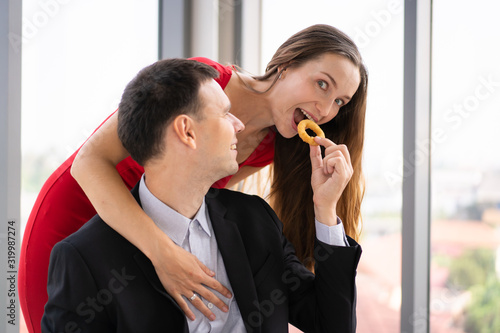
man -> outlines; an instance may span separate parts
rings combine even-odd
[[[214,308],[215,320],[209,320],[198,312],[195,321],[188,320],[177,304],[164,290],[149,259],[96,216],[77,232],[55,246],[51,255],[48,288],[49,298],[42,321],[42,331],[47,332],[288,332],[288,322],[305,331],[330,332],[355,332],[355,273],[361,250],[353,240],[345,238],[349,246],[334,246],[316,241],[316,276],[308,271],[295,257],[293,247],[282,234],[282,225],[270,207],[261,198],[231,191],[209,189],[214,182],[238,171],[236,134],[244,129],[244,125],[230,113],[230,102],[214,79],[218,73],[210,67],[194,61],[179,59],[161,60],[142,70],[125,89],[119,108],[119,136],[124,146],[138,163],[144,166],[144,176],[132,192],[145,211],[172,240],[195,255],[216,274],[215,278],[232,292],[232,297],[218,296],[228,305],[224,312]],[[329,197],[330,169],[327,161],[333,158],[329,152],[323,160],[319,147],[313,147],[311,155],[313,166],[313,187],[316,197],[315,211],[317,220],[333,225],[337,224],[337,216],[331,216],[334,203]],[[189,298],[191,310],[195,303],[204,302],[210,309],[213,305],[194,292]],[[316,140],[327,147],[327,152],[336,150],[330,140]]]

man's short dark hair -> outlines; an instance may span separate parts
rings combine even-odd
[[[202,105],[199,96],[199,88],[203,82],[218,77],[218,71],[206,64],[191,60],[174,58],[161,60],[141,70],[132,81],[128,84],[123,93],[118,112],[118,135],[125,149],[130,153],[131,157],[141,165],[158,154],[162,152],[162,142],[166,128],[174,118],[181,114],[189,114],[195,116]]]

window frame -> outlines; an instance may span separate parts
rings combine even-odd
[[[423,1],[405,1],[404,44],[404,98],[403,163],[402,246],[402,283],[401,332],[429,332],[430,202],[430,166],[431,58],[432,0]],[[0,83],[0,98],[2,102],[0,148],[0,175],[1,192],[0,202],[4,226],[0,234],[1,239],[7,238],[8,221],[13,219],[20,222],[20,177],[21,149],[20,145],[21,85],[21,51],[15,52],[7,38],[5,38],[0,46],[0,70],[9,75],[2,75]],[[21,37],[22,13],[22,2],[10,0],[0,3],[0,12],[3,17],[0,27],[3,36],[17,35]],[[234,37],[241,42],[243,51],[247,42],[260,44],[261,35],[260,30],[249,38],[245,22],[260,22],[260,1],[256,2],[242,0],[241,15],[243,25],[241,35]],[[188,9],[192,1],[186,0],[177,1],[178,9],[185,14],[176,26],[179,32],[194,44],[191,29],[198,31],[185,21],[190,23]],[[164,50],[169,37],[165,24],[165,18],[160,18],[160,28],[165,26],[164,33],[160,33],[159,49]],[[258,56],[247,57],[243,52],[241,66],[258,67]],[[5,327],[7,332],[19,332],[19,320],[14,325],[8,325],[6,315],[0,321],[0,327]],[[184,56],[189,48],[184,40],[177,40],[177,56]],[[0,251],[5,259],[8,253],[6,245],[1,247]],[[1,288],[1,294],[8,294],[8,285]],[[20,244],[18,231],[17,235],[16,250],[18,254]],[[6,259],[0,265],[7,272]],[[245,20],[247,12],[253,20]],[[17,304],[16,313],[19,319],[19,308]],[[167,55],[161,52],[160,58]],[[218,25],[211,20],[211,25]],[[424,153],[419,154],[424,146]]]
[[[430,243],[430,185],[431,93],[431,66],[432,0],[422,0],[420,1],[405,1],[404,18],[404,93],[403,156],[402,241],[402,274],[401,283],[402,295],[400,323],[401,331],[406,333],[429,332],[429,317]]]
[[[4,283],[0,291],[0,299],[4,300],[4,305],[8,312],[6,316],[1,316],[0,325],[6,333],[19,332],[19,325],[20,311],[17,290],[13,291],[11,286],[14,282],[17,287],[17,268],[19,263],[21,223],[20,212],[21,178],[21,78],[22,46],[22,1],[9,0],[0,2],[0,35],[3,36],[0,48],[0,107],[0,213],[2,218],[0,234],[0,251],[1,255],[0,268],[4,277],[8,278],[9,283]],[[14,324],[8,323],[14,318]],[[9,308],[13,304],[15,308]],[[9,314],[15,316],[10,318]],[[14,277],[14,281],[9,278]]]

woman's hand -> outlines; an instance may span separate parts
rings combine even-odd
[[[157,274],[165,289],[179,305],[182,310],[189,319],[194,320],[195,316],[188,306],[184,297],[189,300],[195,292],[208,302],[212,303],[224,312],[228,311],[228,306],[211,291],[207,287],[217,291],[228,298],[232,297],[230,291],[212,277],[216,274],[199,261],[196,256],[186,251],[172,242],[168,242],[172,245],[165,247],[164,245],[158,248],[163,250],[156,256],[156,260],[153,263]],[[203,302],[200,297],[196,297],[191,303],[204,315],[211,320],[215,320],[215,315]]]
[[[352,176],[353,172],[349,151],[345,145],[337,145],[330,140],[325,138],[315,137],[315,142],[325,147],[325,158],[322,157],[320,146],[310,146],[310,155],[312,167],[311,185],[314,193],[313,198],[316,219],[322,223],[328,225],[333,225],[337,224],[336,206],[339,199]]]

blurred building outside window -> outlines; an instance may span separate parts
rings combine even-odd
[[[500,9],[499,3],[485,0],[475,1],[473,7],[469,1],[456,1],[442,0],[433,2],[432,103],[432,133],[439,133],[433,141],[432,160],[432,196],[430,319],[431,332],[447,333],[500,332],[500,190],[500,155],[496,146],[500,141],[500,133],[497,126],[500,122],[500,68],[497,63],[500,56],[500,24],[495,15]]]

